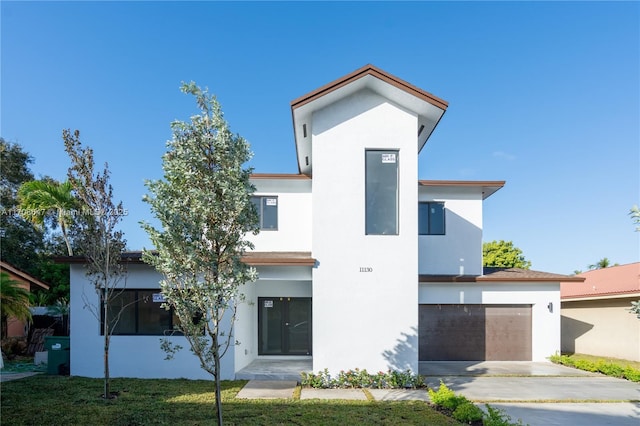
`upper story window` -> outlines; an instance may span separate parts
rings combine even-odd
[[[110,300],[108,308],[111,322],[120,312],[120,317],[112,331],[112,335],[169,335],[175,333],[174,325],[178,321],[172,310],[167,310],[162,306],[164,301],[159,289],[151,290],[138,290],[126,289],[121,291],[118,290]],[[100,331],[103,335],[104,316],[102,314]]]
[[[419,235],[445,235],[445,210],[443,202],[420,202],[418,207],[419,225]]]
[[[398,150],[366,150],[365,155],[365,195],[366,211],[365,226],[367,235],[398,235],[398,200],[399,196],[398,187],[398,168],[399,154]]]
[[[260,230],[278,230],[278,196],[254,196],[250,198],[256,207],[260,220]]]

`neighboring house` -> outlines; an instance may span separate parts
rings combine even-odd
[[[18,282],[21,287],[30,292],[34,292],[37,288],[45,290],[49,290],[49,285],[36,278],[31,275],[4,261],[0,261],[0,271],[8,274],[11,280]],[[25,322],[12,318],[8,318],[7,325],[7,336],[2,337],[26,337],[28,332],[27,325]]]
[[[262,232],[251,237],[256,249],[245,257],[247,263],[257,268],[259,280],[242,288],[249,303],[239,306],[234,336],[239,343],[223,359],[223,378],[230,378],[257,359],[311,359],[313,370],[363,368],[373,372],[390,369],[417,371],[420,360],[517,360],[540,361],[560,350],[560,281],[583,279],[534,271],[482,269],[482,202],[504,186],[504,181],[439,181],[418,179],[418,156],[448,107],[445,101],[375,67],[366,66],[291,102],[299,174],[254,174],[251,179],[257,188],[254,201],[259,210]],[[131,311],[121,319],[110,350],[111,376],[208,378],[188,349],[178,353],[174,361],[164,361],[159,336],[172,334],[172,314],[160,308],[159,274],[140,261],[140,252],[125,255],[129,273],[123,300],[134,301]],[[97,304],[97,294],[86,283],[82,264],[71,264],[71,374],[97,377],[102,374],[102,348],[99,324],[83,306],[83,298]],[[169,336],[172,341],[188,348],[183,336]]]
[[[622,265],[593,270],[578,275],[586,280],[581,283],[561,283],[561,320],[562,344],[561,349],[563,353],[577,353],[631,360],[640,362],[640,319],[630,312],[631,302],[640,300],[640,262]]]

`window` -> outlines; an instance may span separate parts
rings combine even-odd
[[[174,325],[178,320],[171,310],[167,310],[162,306],[163,300],[159,289],[151,290],[133,290],[127,289],[120,292],[116,291],[109,304],[109,308],[110,321],[114,320],[116,315],[122,310],[119,320],[112,331],[112,335],[162,335],[174,333]],[[100,333],[103,334],[104,316],[102,313]]]
[[[443,202],[420,202],[418,207],[419,207],[418,213],[419,219],[419,235],[445,235],[445,211]]]
[[[365,196],[366,210],[365,226],[367,235],[398,235],[398,166],[399,154],[397,150],[365,150],[365,180],[366,192]]]
[[[278,198],[275,196],[254,196],[250,198],[256,207],[260,220],[260,230],[278,230]]]

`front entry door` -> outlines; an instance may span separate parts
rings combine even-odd
[[[258,298],[258,337],[259,355],[311,355],[311,298],[276,297],[266,298]]]

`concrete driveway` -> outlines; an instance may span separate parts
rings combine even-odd
[[[554,425],[621,425],[640,426],[640,384],[604,376],[546,362],[420,362],[420,374],[426,376],[429,387],[437,388],[441,380],[451,389],[475,402],[488,403],[492,406],[502,409],[514,420],[520,419],[531,426]]]

